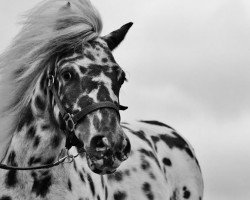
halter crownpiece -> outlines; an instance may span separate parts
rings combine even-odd
[[[54,83],[55,79],[54,75],[49,75],[48,82],[48,88],[52,93],[61,115],[65,123],[66,127],[67,128],[62,130],[66,133],[67,140],[66,138],[66,148],[69,149],[73,146],[75,146],[78,148],[83,148],[83,143],[76,137],[75,132],[75,127],[79,121],[87,115],[99,109],[104,108],[109,108],[114,109],[117,113],[119,117],[119,121],[121,119],[119,110],[125,110],[129,107],[123,106],[119,104],[119,108],[115,103],[108,101],[106,101],[92,104],[84,108],[76,114],[74,115],[70,113],[69,114],[63,106],[56,91]]]

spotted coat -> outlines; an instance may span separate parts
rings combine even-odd
[[[202,198],[203,188],[203,184],[199,165],[192,148],[174,129],[167,125],[156,121],[142,121],[134,123],[122,123],[123,128],[131,142],[132,150],[128,160],[123,163],[114,174],[106,175],[98,175],[92,172],[87,165],[85,156],[79,157],[71,164],[67,164],[48,170],[43,170],[27,172],[15,171],[1,171],[1,192],[0,199],[3,200],[11,199],[15,200],[32,199],[38,200],[43,199],[81,199],[85,200],[89,199],[104,200],[134,200],[139,199],[144,200],[164,200],[162,199],[174,200],[184,199],[199,200]],[[20,152],[12,150],[7,157],[7,163],[11,164],[15,166]],[[50,163],[49,158],[39,157],[30,157],[27,163]],[[73,147],[70,152],[74,154],[78,151]],[[31,191],[32,197],[27,196],[27,191]]]
[[[81,154],[72,162],[63,164],[49,169],[24,171],[0,169],[0,200],[183,200],[187,199],[194,200],[202,200],[203,186],[201,171],[199,165],[192,148],[174,129],[163,123],[156,121],[144,121],[129,123],[121,123],[118,113],[114,109],[104,108],[90,113],[79,121],[74,129],[77,139],[83,143],[86,152]],[[12,128],[12,136],[1,163],[11,166],[27,167],[51,164],[58,160],[64,151],[66,142],[65,123],[54,97],[48,89],[48,78],[52,73],[55,78],[55,88],[63,107],[71,114],[76,114],[87,106],[96,103],[107,101],[119,106],[119,91],[127,77],[112,55],[112,50],[118,46],[133,23],[128,23],[119,29],[104,37],[97,37],[74,48],[63,45],[59,46],[49,60],[50,65],[41,67],[45,70],[35,76],[29,75],[27,80],[36,80],[34,87],[26,81],[24,85],[31,91],[30,96],[25,99],[25,104],[17,115]],[[73,24],[68,20],[61,21],[56,28],[57,31]],[[14,72],[14,77],[22,77],[26,69],[19,69]],[[75,156],[80,150],[73,146],[68,153]],[[13,101],[18,103],[23,94],[19,93]],[[70,2],[63,9],[70,9]],[[24,86],[21,91],[26,91]]]

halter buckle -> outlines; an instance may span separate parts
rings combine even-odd
[[[75,124],[70,114],[68,112],[63,118],[66,124],[67,129],[71,132],[73,132],[75,129]]]

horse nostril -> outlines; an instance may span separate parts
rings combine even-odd
[[[103,151],[107,149],[110,145],[108,139],[104,136],[99,135],[94,137],[93,137],[90,143],[90,147],[97,151]]]
[[[122,150],[118,150],[116,153],[116,157],[121,161],[124,161],[128,159],[129,154],[131,150],[131,148],[130,141],[126,138],[123,142],[123,146]]]

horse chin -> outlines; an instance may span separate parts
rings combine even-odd
[[[121,162],[116,158],[99,157],[91,156],[87,154],[87,162],[90,169],[95,173],[101,175],[114,173],[119,166],[120,166]]]

